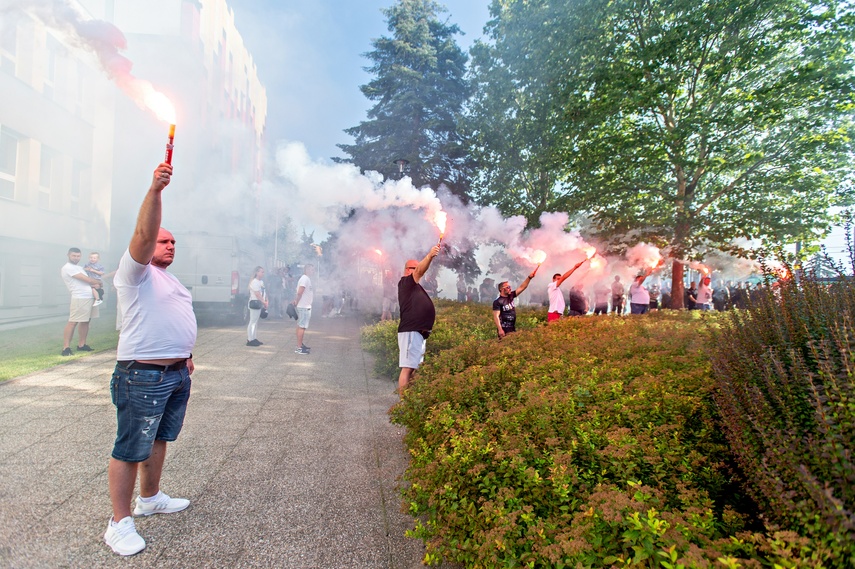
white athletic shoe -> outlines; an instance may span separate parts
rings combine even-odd
[[[108,546],[116,553],[123,556],[127,556],[135,554],[141,551],[145,548],[146,544],[143,538],[137,533],[134,521],[132,517],[128,516],[114,524],[112,518],[108,524],[104,539]]]
[[[138,497],[136,501],[136,505],[133,512],[134,516],[148,516],[154,514],[162,514],[179,512],[185,509],[190,505],[190,501],[186,499],[175,498],[171,498],[163,492],[159,492],[160,497],[156,500],[149,502],[144,502]]]

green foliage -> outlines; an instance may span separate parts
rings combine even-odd
[[[433,365],[434,360],[445,362],[444,352],[452,347],[469,345],[476,349],[480,342],[498,339],[493,320],[492,311],[490,305],[465,304],[444,300],[435,301],[437,313],[435,326],[427,344],[425,360],[427,366]],[[397,321],[386,321],[362,328],[361,336],[363,348],[377,356],[375,371],[380,375],[386,377],[397,377],[399,370],[398,366]],[[545,322],[546,316],[543,310],[530,307],[517,307],[517,330],[524,330],[533,328]]]
[[[538,325],[498,341],[488,327],[464,331],[468,324],[481,325],[480,309],[449,302],[440,309],[446,332],[436,338],[444,349],[430,354],[406,396],[391,411],[392,421],[405,426],[412,461],[406,473],[405,506],[418,521],[409,535],[426,541],[426,564],[449,560],[470,567],[666,567],[843,567],[834,557],[834,542],[788,531],[789,525],[765,534],[755,503],[741,490],[742,479],[716,416],[709,360],[703,346],[710,341],[706,325],[722,317],[662,311],[642,317],[566,319],[550,325]]]
[[[471,106],[469,130],[486,174],[475,181],[480,202],[498,204],[506,213],[522,213],[532,219],[539,211],[591,211],[594,231],[615,248],[624,247],[629,231],[635,240],[670,246],[678,257],[685,257],[705,246],[735,251],[734,240],[740,238],[777,242],[812,241],[827,230],[830,206],[852,200],[853,89],[852,76],[855,30],[852,3],[823,0],[651,0],[530,0],[523,2],[493,2],[490,41],[473,48],[473,80],[478,98]]]
[[[373,64],[365,69],[375,77],[372,81],[361,87],[363,94],[376,104],[368,111],[368,120],[344,131],[355,138],[355,143],[338,145],[350,158],[346,160],[365,170],[377,171],[389,177],[400,176],[395,162],[401,158],[409,162],[406,172],[417,187],[429,185],[435,189],[442,183],[461,196],[467,193],[469,160],[458,131],[459,112],[470,91],[464,76],[467,57],[453,38],[461,32],[456,25],[450,25],[439,19],[439,14],[448,11],[433,0],[398,0],[394,5],[384,11],[392,37],[382,37],[372,42],[374,50],[366,54]]]
[[[716,397],[729,443],[748,479],[750,492],[772,519],[784,527],[803,527],[803,533],[823,542],[837,557],[855,565],[855,463],[851,452],[855,446],[855,339],[852,320],[855,315],[855,285],[850,278],[829,286],[809,278],[799,282],[788,280],[753,297],[750,310],[731,313],[715,336],[712,358],[716,383]]]

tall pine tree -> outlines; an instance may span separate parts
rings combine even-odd
[[[458,120],[461,109],[469,94],[469,88],[464,76],[468,57],[456,43],[454,36],[461,33],[458,26],[440,20],[438,14],[448,11],[434,0],[401,0],[384,11],[392,37],[381,37],[372,43],[374,50],[364,55],[374,63],[364,69],[375,76],[371,82],[360,87],[363,94],[376,104],[368,111],[368,120],[344,131],[355,139],[355,143],[338,145],[350,158],[335,161],[353,163],[363,171],[374,170],[392,178],[399,177],[398,160],[407,160],[407,173],[418,188],[427,185],[435,189],[444,184],[460,197],[465,197],[468,190],[468,159],[458,131]]]

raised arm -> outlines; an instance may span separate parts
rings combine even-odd
[[[518,297],[522,292],[526,290],[531,281],[534,277],[536,273],[537,269],[529,275],[527,277],[519,287],[515,291]]]
[[[556,287],[560,287],[561,284],[568,278],[588,259],[584,259],[578,263],[572,268],[568,271],[562,275],[556,283]]]
[[[162,192],[170,182],[172,171],[172,165],[165,163],[161,163],[154,172],[151,185],[144,199],[139,212],[136,227],[129,246],[131,257],[140,264],[149,264],[154,254],[162,217]]]
[[[419,262],[417,267],[412,276],[416,283],[418,283],[422,277],[428,270],[432,261],[440,252],[440,245],[434,245],[424,258]]]

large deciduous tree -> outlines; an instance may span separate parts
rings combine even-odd
[[[507,54],[518,48],[522,55],[496,59],[515,80],[514,93],[552,98],[552,111],[543,115],[542,129],[549,134],[549,163],[558,170],[554,205],[590,212],[596,232],[617,247],[627,235],[664,245],[675,259],[689,257],[705,247],[740,252],[734,244],[744,239],[771,242],[814,241],[828,229],[829,207],[850,201],[852,191],[853,15],[850,2],[794,0],[496,0],[492,8],[495,19],[491,23],[494,53]],[[682,304],[682,264],[675,262],[672,270],[674,307]]]
[[[365,55],[373,64],[365,69],[375,78],[361,88],[363,94],[376,104],[368,111],[368,120],[344,131],[355,138],[355,143],[338,145],[350,158],[343,161],[355,164],[363,170],[374,170],[393,177],[397,177],[398,167],[394,164],[401,159],[408,161],[407,172],[417,187],[428,185],[436,189],[443,183],[455,194],[466,197],[469,188],[468,156],[461,142],[457,124],[463,104],[469,96],[469,88],[464,76],[468,57],[455,42],[455,35],[461,33],[458,26],[441,21],[439,15],[447,10],[432,0],[400,0],[384,11],[392,37],[382,37],[373,41],[373,50]]]

